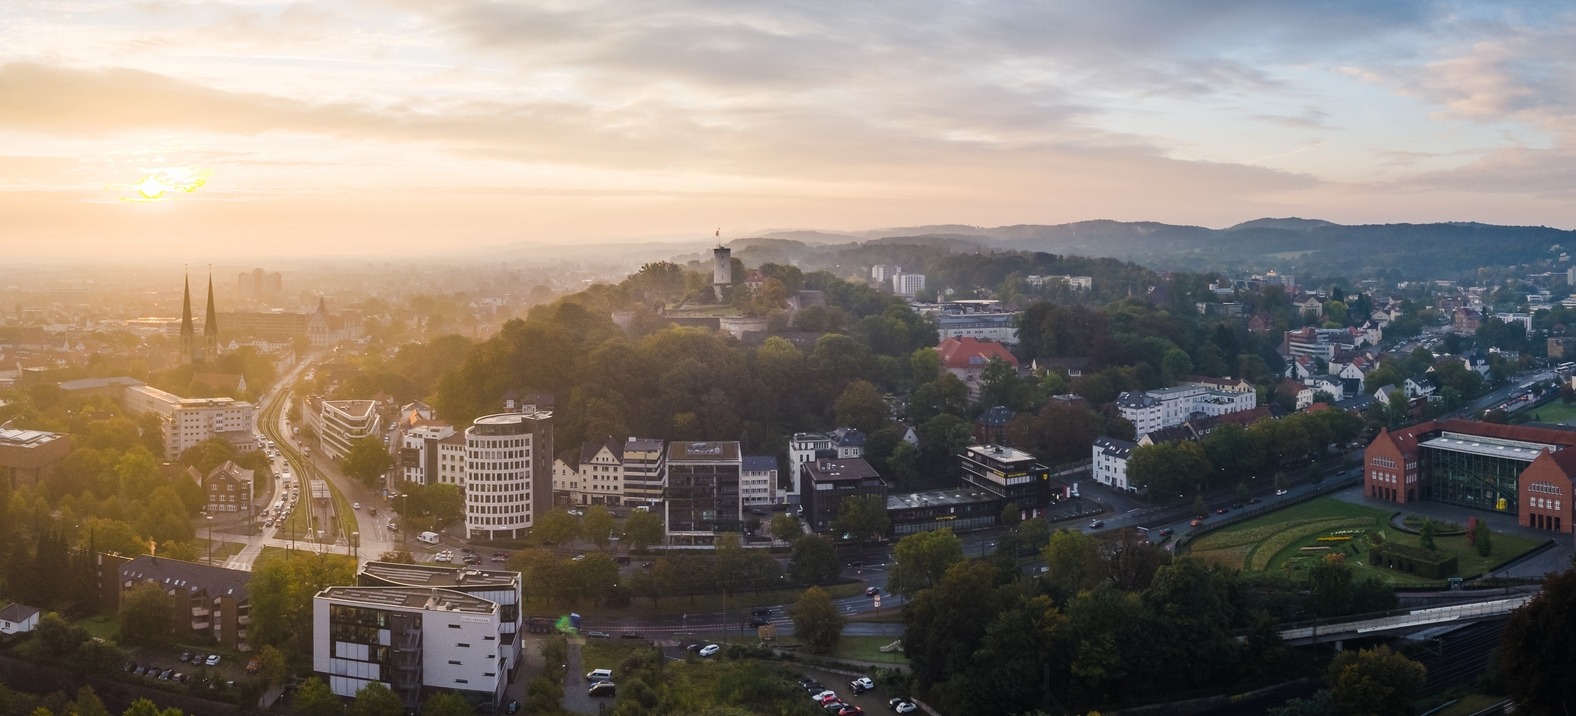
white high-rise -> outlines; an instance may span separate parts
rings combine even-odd
[[[553,444],[551,411],[534,411],[522,413],[500,413],[479,418],[465,432],[466,457],[465,500],[467,537],[497,538],[506,534],[508,538],[520,538],[533,524],[537,510],[545,510],[551,507]]]

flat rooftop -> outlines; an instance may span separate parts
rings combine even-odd
[[[520,575],[514,572],[485,570],[462,566],[458,567],[418,565],[373,561],[362,566],[361,574],[384,581],[410,587],[467,588],[492,587],[511,588],[519,583]]]
[[[909,509],[925,507],[939,507],[987,502],[999,499],[987,491],[975,488],[953,488],[949,489],[888,495],[886,506],[888,510]]]
[[[61,434],[42,431],[9,429],[0,429],[0,445],[10,445],[24,447],[32,447],[50,442],[62,436]]]
[[[1438,437],[1422,442],[1420,446],[1434,449],[1514,460],[1529,463],[1536,459],[1540,453],[1546,450],[1552,452],[1560,450],[1562,446],[1525,441],[1480,436],[1449,432],[1444,432]]]
[[[668,461],[670,465],[675,461],[686,462],[739,462],[741,458],[740,444],[736,441],[719,441],[717,442],[673,442],[669,444]]]
[[[460,612],[476,614],[495,614],[498,610],[498,605],[492,601],[464,593],[438,588],[334,586],[325,589],[316,596],[344,603],[352,603],[365,606],[416,609],[439,612]]]

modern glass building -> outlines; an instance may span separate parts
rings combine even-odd
[[[1489,437],[1448,431],[1419,442],[1419,454],[1422,472],[1429,478],[1421,482],[1421,498],[1511,514],[1518,513],[1518,480],[1522,472],[1545,450],[1557,451],[1561,446],[1527,441]]]

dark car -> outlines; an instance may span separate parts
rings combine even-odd
[[[1253,497],[1248,500],[1248,504],[1258,504],[1263,500],[1259,497]]]
[[[1173,530],[1170,528],[1163,528],[1158,531],[1158,534],[1162,537],[1168,537],[1173,534]]]
[[[1222,507],[1215,510],[1215,514],[1225,514],[1230,511],[1228,508]]]
[[[516,700],[510,700],[505,709],[507,714],[514,714],[518,712],[520,708],[520,703]]]
[[[192,656],[190,652],[184,652],[179,656],[178,661],[182,663],[186,663],[190,661]]]
[[[754,616],[749,621],[751,627],[757,627],[764,626],[770,623],[766,617]]]
[[[605,681],[596,683],[590,686],[588,690],[588,696],[595,697],[610,697],[616,695],[616,685],[612,682]]]
[[[763,607],[758,607],[751,610],[751,615],[760,616],[770,616],[772,609]]]
[[[1098,519],[1095,519],[1090,521],[1089,527],[1092,529],[1096,529],[1103,528],[1104,522]]]
[[[621,634],[621,639],[642,639],[643,635],[637,632],[625,632]]]

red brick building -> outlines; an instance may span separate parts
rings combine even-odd
[[[1560,532],[1573,532],[1571,496],[1576,480],[1576,431],[1493,424],[1466,420],[1428,421],[1394,431],[1382,430],[1364,452],[1364,495],[1400,504],[1427,499],[1515,515],[1520,525]]]

